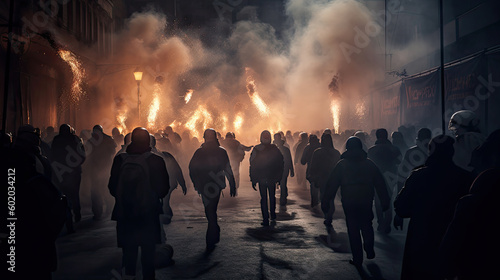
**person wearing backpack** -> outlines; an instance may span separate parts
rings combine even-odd
[[[265,226],[269,226],[269,215],[273,222],[276,218],[276,199],[275,195],[276,189],[276,184],[281,182],[284,170],[284,161],[283,156],[277,146],[271,143],[271,135],[269,131],[266,130],[261,133],[260,139],[261,143],[253,148],[250,157],[250,177],[253,189],[256,191],[256,185],[259,184],[259,190],[261,198],[260,202],[263,220],[262,225]],[[268,193],[269,195],[269,209],[268,206]]]
[[[205,212],[208,222],[208,226],[206,234],[206,248],[207,252],[213,251],[220,238],[220,228],[217,222],[217,209],[222,190],[226,187],[225,178],[228,179],[230,187],[230,196],[233,197],[236,195],[236,185],[228,155],[225,149],[221,147],[214,129],[207,129],[204,133],[204,142],[201,147],[196,150],[189,164],[189,173],[195,189],[201,196],[205,208]]]
[[[138,254],[138,248],[141,247],[141,258],[143,279],[155,279],[155,245],[161,243],[161,227],[159,217],[162,212],[162,198],[166,196],[169,190],[169,176],[163,158],[151,152],[149,132],[145,128],[139,127],[132,131],[131,143],[127,148],[126,153],[118,154],[114,159],[108,186],[110,193],[116,199],[111,219],[117,221],[116,229],[118,245],[123,251],[122,264],[125,268],[125,275],[123,279],[133,279],[136,273],[136,262]]]

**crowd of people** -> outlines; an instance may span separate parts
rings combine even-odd
[[[204,130],[202,143],[187,132],[178,133],[171,127],[154,133],[139,127],[124,136],[115,128],[108,136],[100,125],[95,125],[92,130],[82,130],[78,136],[69,124],[60,125],[58,134],[52,126],[42,131],[30,125],[19,127],[14,139],[11,134],[2,133],[2,159],[2,169],[15,168],[17,174],[18,196],[31,198],[19,203],[20,215],[33,218],[33,211],[38,211],[39,221],[26,220],[52,227],[34,240],[32,236],[19,236],[29,244],[43,244],[45,249],[34,254],[26,247],[26,263],[35,265],[43,279],[49,277],[56,267],[55,240],[64,225],[69,235],[76,232],[75,226],[82,218],[80,187],[85,185],[90,191],[92,218],[97,221],[110,218],[118,223],[116,229],[118,245],[123,251],[124,279],[132,279],[136,273],[136,260],[140,246],[143,279],[155,279],[155,247],[165,241],[162,225],[171,223],[173,214],[169,201],[172,193],[179,185],[185,195],[191,183],[201,197],[208,223],[206,234],[206,251],[213,251],[220,239],[220,228],[217,222],[217,210],[221,193],[229,183],[230,197],[238,197],[240,184],[240,166],[248,152],[251,187],[259,191],[263,228],[276,224],[276,200],[282,207],[287,205],[289,177],[294,177],[299,188],[309,188],[311,208],[322,211],[327,234],[335,234],[332,222],[337,197],[343,207],[352,255],[351,264],[361,267],[365,254],[367,259],[375,258],[373,221],[376,216],[378,233],[388,235],[392,229],[402,230],[406,218],[410,219],[405,247],[401,279],[487,279],[474,277],[494,272],[494,259],[490,254],[498,253],[498,229],[494,226],[484,227],[500,216],[494,205],[500,186],[500,129],[486,137],[479,131],[477,118],[472,111],[458,111],[451,119],[448,129],[456,135],[433,135],[429,128],[402,127],[390,134],[384,127],[368,132],[352,130],[336,133],[329,129],[310,132],[278,132],[262,131],[259,144],[247,146],[239,142],[233,132],[223,135],[212,129]],[[19,231],[29,232],[30,225],[21,223]]]

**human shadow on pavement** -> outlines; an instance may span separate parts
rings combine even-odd
[[[295,225],[277,225],[275,226],[247,228],[246,233],[248,237],[255,241],[276,242],[287,246],[304,248],[302,247],[308,247],[305,242],[305,237],[306,233],[303,227]]]
[[[278,221],[285,221],[294,220],[296,217],[297,212],[288,213],[287,210],[287,206],[285,205],[281,206],[279,206],[279,211],[276,216]]]
[[[325,246],[333,250],[334,252],[339,253],[351,253],[349,242],[349,238],[346,232],[333,232],[333,233],[326,235],[320,235],[315,238],[316,240]]]

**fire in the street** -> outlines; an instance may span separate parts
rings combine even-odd
[[[126,132],[127,128],[125,122],[127,118],[126,111],[119,113],[116,118],[117,118],[118,125],[117,127],[120,131],[120,133],[122,133]]]
[[[209,127],[209,126],[212,122],[212,116],[208,111],[202,104],[198,108],[192,115],[185,124],[184,126],[188,129],[189,129],[192,135],[198,138],[199,138],[199,131],[203,131]]]
[[[249,75],[250,69],[246,67],[247,77],[247,92],[253,103],[256,107],[259,112],[262,116],[269,116],[270,112],[269,108],[266,104],[262,99],[258,93],[255,81],[251,75]]]
[[[86,75],[81,63],[78,59],[75,54],[68,50],[58,49],[58,55],[70,66],[73,76],[73,80],[71,90],[71,97],[74,102],[78,102],[85,93],[82,87],[83,81]]]
[[[153,96],[153,100],[151,104],[149,109],[148,120],[148,128],[152,129],[156,127],[156,120],[158,112],[160,108],[161,85],[160,83],[159,83],[155,83],[154,85]]]
[[[221,124],[222,132],[227,132],[227,126],[228,118],[226,114],[222,114],[220,118]]]
[[[333,100],[331,102],[331,109],[333,120],[333,128],[334,126],[335,133],[340,133],[340,107],[337,101]]]
[[[233,122],[233,124],[235,132],[239,132],[239,131],[241,128],[244,120],[242,114],[240,113],[238,113],[235,118]]]
[[[184,98],[185,102],[185,104],[188,104],[192,97],[192,95],[194,91],[195,90],[189,89]]]

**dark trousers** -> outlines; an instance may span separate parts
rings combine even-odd
[[[264,221],[268,221],[269,219],[269,211],[270,213],[271,219],[275,219],[276,217],[276,199],[275,195],[276,189],[276,185],[271,183],[264,183],[260,182],[259,185],[259,190],[261,198],[260,203],[261,203],[261,207],[262,215]],[[268,205],[268,193],[269,195],[269,208]]]
[[[63,174],[62,181],[60,184],[60,188],[63,193],[67,198],[76,221],[79,220],[81,216],[81,209],[79,191],[80,193],[81,173],[79,172],[73,172],[71,173]]]
[[[166,224],[170,223],[170,219],[171,220],[173,216],[173,212],[171,207],[170,204],[171,192],[172,194],[173,189],[170,189],[166,197],[164,198],[163,199],[163,209],[162,222]]]
[[[143,279],[150,279],[154,280],[155,278],[154,257],[155,259],[155,243],[150,244],[141,246],[141,259],[142,271]],[[136,265],[138,254],[138,250],[139,246],[133,245],[128,245],[122,247],[123,255],[122,262],[125,269],[125,273],[128,275],[136,275]]]
[[[346,218],[346,222],[350,245],[354,262],[362,263],[363,259],[363,248],[369,254],[374,253],[374,233],[372,225],[373,216],[372,203],[349,205],[345,205],[343,202],[343,207]]]
[[[284,176],[283,177],[280,183],[280,205],[286,205],[287,201],[288,191],[287,184],[288,174]]]
[[[97,174],[91,174],[91,196],[92,206],[91,206],[93,214],[95,218],[102,218],[103,216],[111,213],[114,203],[114,199],[109,193],[107,186],[107,182],[110,176],[105,174],[103,175],[99,173]]]
[[[332,225],[333,215],[335,211],[335,206],[334,199],[335,201],[335,196],[331,197],[333,198],[327,199],[325,198],[326,186],[322,185],[319,189],[320,190],[321,208],[324,215],[324,224],[327,226]]]
[[[389,233],[391,230],[391,226],[393,218],[393,212],[392,203],[390,203],[390,207],[388,210],[384,211],[383,212],[381,204],[380,199],[379,200],[377,193],[375,196],[375,206],[377,218],[377,223],[378,225],[377,230],[385,233]],[[388,187],[387,189],[392,202],[392,196],[393,192],[391,187]]]
[[[313,207],[317,206],[320,202],[320,192],[319,188],[315,186],[313,182],[310,182],[310,189],[311,203],[311,207]]]
[[[207,195],[202,193],[202,199],[205,209],[205,214],[208,222],[208,226],[206,234],[206,244],[210,246],[215,244],[219,242],[220,238],[220,228],[217,222],[217,212],[218,204],[220,199],[221,191],[220,191]]]

